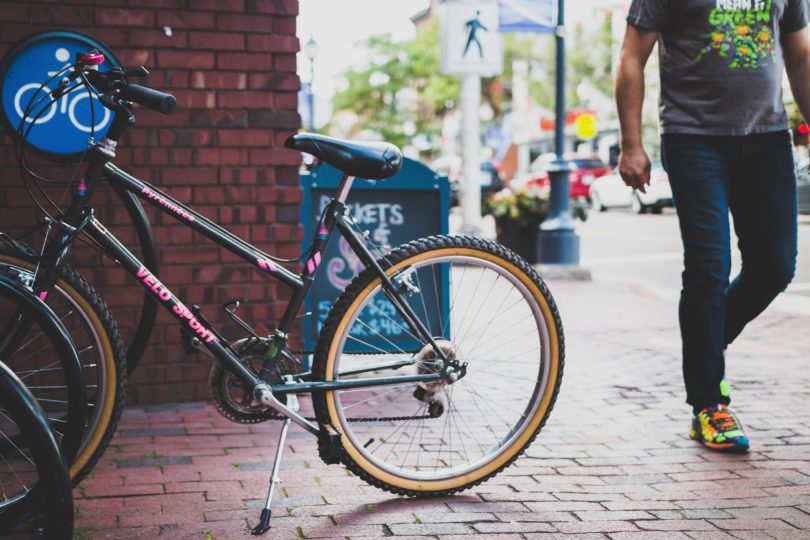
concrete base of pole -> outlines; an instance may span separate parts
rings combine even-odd
[[[537,264],[532,266],[538,273],[543,280],[578,281],[591,281],[592,278],[590,269],[577,265],[545,264]]]
[[[575,265],[579,265],[579,238],[576,234],[573,229],[564,228],[545,230],[541,228],[537,238],[537,249],[538,259],[541,264],[552,264]]]
[[[537,238],[537,252],[540,263],[534,266],[543,279],[560,280],[590,281],[591,277],[590,271],[579,265],[579,238],[573,229],[565,228],[541,230]]]

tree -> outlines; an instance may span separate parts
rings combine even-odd
[[[439,47],[438,22],[435,18],[423,27],[418,29],[414,40],[403,43],[394,42],[389,34],[374,36],[360,43],[359,47],[365,49],[370,60],[367,65],[345,71],[346,89],[337,93],[333,100],[335,110],[351,110],[359,115],[358,127],[378,132],[382,139],[401,146],[407,142],[407,137],[403,130],[406,121],[414,121],[418,134],[435,134],[440,130],[439,115],[449,103],[456,100],[460,92],[458,78],[440,74],[438,53]],[[418,98],[415,106],[409,103],[403,104],[398,97],[405,87],[415,91]]]

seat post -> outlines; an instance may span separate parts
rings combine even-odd
[[[336,199],[338,201],[341,203],[345,203],[346,199],[354,181],[355,177],[353,176],[344,175],[338,188]]]

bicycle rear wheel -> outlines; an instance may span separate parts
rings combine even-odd
[[[333,425],[341,434],[343,463],[368,482],[383,489],[408,496],[449,494],[467,489],[491,477],[510,465],[536,437],[553,407],[562,377],[564,346],[562,324],[549,290],[527,262],[502,246],[475,238],[438,236],[415,241],[398,248],[380,262],[400,292],[442,353],[461,367],[458,380],[433,383],[402,383],[390,386],[355,388],[312,395],[320,423]],[[334,305],[322,329],[313,361],[313,375],[326,381],[392,377],[440,372],[444,363],[436,349],[397,313],[389,295],[374,272],[367,270],[358,275]]]
[[[70,461],[70,473],[75,486],[90,472],[107,447],[114,433],[124,405],[127,375],[124,345],[113,316],[98,292],[77,272],[68,265],[64,265],[61,276],[47,300],[48,305],[64,324],[76,346],[87,386],[87,425],[75,458]],[[0,274],[28,288],[33,281],[36,264],[30,255],[14,250],[7,244],[0,242]],[[40,363],[20,368],[12,366],[26,383],[34,386],[27,377],[41,376],[43,368],[47,370],[53,367]],[[33,389],[35,396],[42,398],[47,388]],[[48,395],[43,399],[54,399]]]

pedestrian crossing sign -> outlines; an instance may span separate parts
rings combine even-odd
[[[498,30],[499,24],[498,4],[494,2],[446,2],[441,5],[440,19],[441,71],[446,74],[455,75],[472,74],[484,76],[493,76],[501,73],[503,68],[503,54],[501,36]]]

